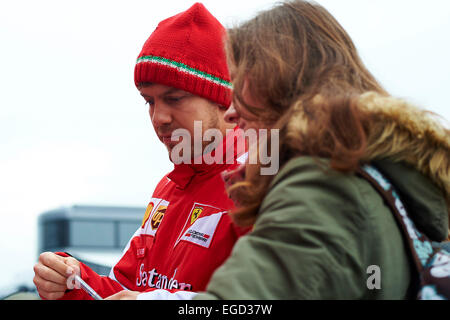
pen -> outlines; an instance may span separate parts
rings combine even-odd
[[[76,274],[75,275],[75,281],[79,283],[80,284],[82,289],[92,297],[93,299],[98,300],[103,300],[103,298],[96,292],[83,280]]]

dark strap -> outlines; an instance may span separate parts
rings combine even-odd
[[[369,165],[364,165],[357,170],[357,173],[371,183],[373,187],[377,190],[391,209],[406,239],[416,267],[420,274],[433,252],[431,241],[423,234],[418,231],[413,222],[409,217],[403,204],[395,188],[380,171],[373,166]]]
[[[420,276],[420,288],[417,297],[422,300],[450,300],[450,253],[442,248],[433,248],[432,243],[426,236],[418,231],[413,222],[409,217],[403,204],[395,188],[381,172],[373,166],[368,165],[364,165],[356,172],[361,176],[371,183],[373,186],[382,196],[391,209],[406,239],[417,270]]]

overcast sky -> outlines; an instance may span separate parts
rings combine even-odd
[[[133,83],[134,64],[142,46],[159,21],[186,9],[195,1],[65,1],[1,0],[0,5],[0,147],[0,289],[24,279],[31,282],[33,265],[37,257],[37,216],[44,211],[65,205],[80,204],[120,205],[145,207],[158,180],[172,168],[164,147],[153,132],[144,103]],[[449,94],[450,90],[450,2],[446,0],[319,0],[338,20],[350,34],[368,68],[392,94],[409,100],[450,120]],[[202,3],[227,27],[252,16],[259,10],[269,8],[275,1],[209,0]]]

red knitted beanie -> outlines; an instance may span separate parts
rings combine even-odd
[[[134,78],[136,86],[143,82],[156,83],[180,89],[205,98],[228,108],[231,102],[231,83],[225,55],[224,44],[226,31],[217,19],[200,3],[196,3],[188,10],[160,22],[157,27],[145,43],[136,63]]]

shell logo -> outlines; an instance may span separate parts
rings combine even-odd
[[[144,216],[141,226],[141,228],[144,228],[145,225],[148,220],[150,215],[152,211],[154,206],[153,202],[150,202],[149,205],[148,205],[146,210]]]

